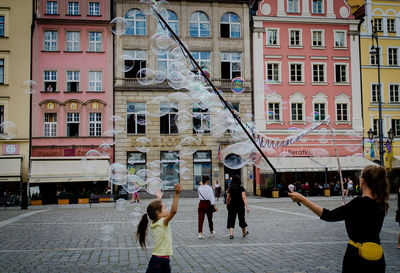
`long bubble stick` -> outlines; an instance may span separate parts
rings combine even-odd
[[[340,160],[339,161],[338,151],[335,138],[334,135],[332,126],[330,120],[328,123],[329,125],[332,137],[337,161],[340,178],[341,186],[342,195],[342,199],[343,205],[345,204],[344,189],[343,179],[341,167]]]

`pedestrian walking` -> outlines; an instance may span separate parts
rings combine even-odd
[[[220,201],[219,200],[222,190],[221,186],[217,180],[214,186],[216,201]]]
[[[349,176],[347,184],[347,196],[350,196],[350,194],[353,198],[354,192],[354,186],[353,182],[350,178]]]
[[[203,226],[205,215],[207,216],[209,228],[212,238],[215,234],[215,232],[212,219],[214,211],[217,211],[217,206],[216,208],[214,194],[212,189],[209,185],[210,180],[208,176],[202,176],[202,185],[198,187],[199,204],[198,209],[198,238],[203,240]]]
[[[353,272],[374,273],[385,272],[385,261],[380,243],[380,239],[379,235],[381,230],[385,215],[388,209],[388,202],[389,194],[385,168],[381,166],[368,166],[363,169],[360,179],[360,188],[362,192],[362,197],[357,197],[346,204],[333,210],[329,210],[321,207],[315,204],[299,193],[293,192],[288,194],[294,202],[300,202],[316,214],[323,220],[330,222],[340,221],[344,220],[349,239],[342,266],[342,272],[347,273]]]
[[[136,237],[139,242],[142,249],[146,249],[146,239],[148,223],[148,217],[152,222],[151,226],[153,241],[154,239],[154,246],[146,273],[171,273],[170,264],[170,256],[173,255],[172,242],[172,236],[169,223],[177,212],[178,206],[179,194],[183,189],[181,184],[175,184],[175,193],[170,212],[162,201],[162,194],[157,191],[157,200],[151,202],[148,206],[146,211],[137,227]]]
[[[129,202],[132,203],[137,202],[138,203],[140,202],[140,198],[139,193],[140,188],[135,184],[134,183],[133,190],[135,192],[133,192],[131,201]]]
[[[230,233],[230,239],[234,239],[234,231],[236,216],[237,214],[239,221],[239,225],[242,229],[243,237],[246,237],[249,233],[246,228],[247,224],[245,221],[245,207],[248,214],[249,212],[249,206],[247,200],[246,193],[245,195],[245,190],[241,185],[241,178],[237,175],[235,175],[232,180],[227,197],[226,204],[228,212],[227,227]]]

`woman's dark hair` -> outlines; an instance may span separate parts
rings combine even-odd
[[[148,205],[147,209],[147,213],[145,213],[142,217],[141,221],[139,222],[136,234],[136,241],[139,241],[140,245],[142,249],[146,249],[146,245],[145,243],[147,232],[148,222],[148,218],[153,221],[157,220],[157,212],[161,212],[162,208],[162,201],[160,200],[155,200]]]
[[[233,177],[231,183],[231,184],[233,188],[237,188],[240,187],[241,183],[241,179],[240,176],[236,175],[234,176]]]
[[[387,212],[389,205],[388,206],[389,192],[389,185],[387,181],[386,172],[385,168],[381,166],[370,165],[364,168],[361,175],[364,181],[371,190],[375,200],[383,209]]]
[[[202,176],[202,180],[203,186],[207,181],[211,181],[210,180],[209,176]]]

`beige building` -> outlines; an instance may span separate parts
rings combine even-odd
[[[151,38],[157,31],[161,31],[156,19],[150,15],[146,15],[147,6],[132,0],[116,0],[115,17],[123,17],[127,19],[125,35],[115,36],[115,114],[125,119],[125,133],[116,135],[115,162],[127,164],[131,173],[144,167],[146,163],[159,159],[163,164],[161,179],[169,185],[180,181],[186,190],[196,189],[202,174],[211,176],[213,185],[217,181],[223,185],[233,174],[239,174],[247,191],[253,193],[253,167],[244,167],[238,170],[232,170],[225,167],[218,158],[217,152],[233,142],[230,133],[216,139],[207,129],[200,138],[196,153],[185,156],[174,150],[176,145],[186,136],[197,137],[193,129],[179,130],[173,121],[177,111],[183,107],[186,102],[174,100],[176,108],[172,107],[167,114],[162,117],[147,116],[145,125],[136,123],[139,111],[158,112],[162,104],[149,102],[157,96],[167,96],[175,92],[166,82],[144,86],[139,84],[136,78],[137,71],[144,67],[165,71],[169,64],[175,61],[168,55],[156,55],[151,49]],[[224,96],[236,109],[244,120],[248,121],[252,111],[249,11],[248,4],[244,1],[215,2],[185,1],[170,1],[166,18],[171,27],[176,31],[182,41],[186,43],[195,59],[205,68],[210,71],[210,77],[215,86],[223,92]],[[246,91],[237,95],[231,91],[231,80],[239,76],[246,80]],[[136,148],[139,137],[147,137],[150,141],[146,153],[141,153]],[[124,73],[122,68],[126,60],[120,58],[123,54],[131,56],[134,61],[133,69]],[[174,167],[180,164],[180,160],[186,161],[180,167],[187,167],[186,173],[177,173]],[[200,110],[189,105],[189,111],[200,111],[207,116],[207,110]],[[188,92],[185,88],[179,92]]]
[[[0,122],[7,125],[0,127],[0,144],[1,148],[0,153],[0,192],[7,191],[14,193],[19,192],[20,181],[27,182],[29,157],[29,135],[30,103],[30,95],[23,92],[22,85],[25,81],[30,80],[31,44],[32,0],[2,0],[0,3]]]

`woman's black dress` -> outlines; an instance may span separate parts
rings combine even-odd
[[[376,201],[368,197],[357,197],[348,203],[331,211],[324,208],[320,219],[331,222],[344,220],[347,232],[350,239],[357,243],[372,242],[380,244],[380,239],[379,235],[381,230],[385,214],[384,209],[380,207]],[[379,261],[369,261],[362,258],[358,255],[358,249],[352,245],[348,244],[346,252],[343,261],[342,272],[348,273],[360,272],[367,273],[371,272],[376,273],[385,272],[385,262],[384,255]]]

